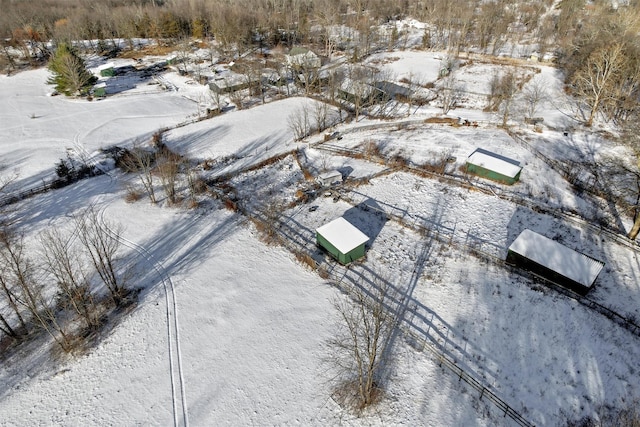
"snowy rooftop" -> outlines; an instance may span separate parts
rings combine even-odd
[[[325,238],[342,253],[345,254],[362,244],[367,242],[369,238],[357,228],[342,217],[340,217],[318,228],[316,232],[320,234]]]
[[[522,169],[518,161],[478,148],[468,157],[467,162],[484,168],[498,173],[507,177],[514,178]]]
[[[604,266],[603,262],[596,260],[563,245],[546,237],[525,228],[508,249],[525,257],[587,287],[591,286]]]
[[[338,177],[342,178],[342,175],[340,171],[336,170],[330,170],[332,171],[325,172],[317,176],[321,180],[325,180]]]

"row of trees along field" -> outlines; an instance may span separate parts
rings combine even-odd
[[[96,40],[145,38],[165,41],[187,36],[197,38],[215,37],[222,45],[239,45],[251,43],[255,31],[263,32],[270,44],[316,42],[327,45],[331,26],[344,25],[354,30],[354,35],[367,42],[375,42],[375,25],[410,16],[430,25],[424,33],[423,44],[427,47],[459,51],[475,47],[487,53],[496,53],[510,43],[535,43],[542,54],[556,43],[571,46],[576,30],[582,24],[602,15],[598,9],[608,10],[610,2],[596,1],[592,8],[585,8],[585,0],[563,0],[557,9],[552,7],[553,0],[496,1],[464,0],[453,2],[446,0],[243,0],[220,0],[216,1],[196,0],[147,0],[91,2],[82,0],[49,0],[36,9],[30,3],[1,0],[0,35],[18,47],[26,42],[42,47],[47,40]],[[390,37],[402,38],[401,30],[391,32]]]

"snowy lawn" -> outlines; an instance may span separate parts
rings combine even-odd
[[[574,300],[470,254],[469,246],[502,259],[509,244],[526,227],[607,263],[589,297],[626,316],[640,318],[639,253],[580,221],[562,220],[530,210],[505,198],[402,172],[392,172],[381,165],[340,155],[305,142],[295,143],[287,118],[312,100],[292,98],[182,126],[201,112],[205,94],[171,72],[162,77],[178,92],[121,95],[93,102],[47,96],[46,71],[38,70],[0,78],[0,97],[7,100],[0,109],[0,177],[19,171],[13,190],[39,184],[67,152],[90,153],[102,148],[148,140],[159,128],[171,127],[164,140],[171,148],[196,160],[227,158],[201,174],[206,178],[242,170],[278,155],[301,148],[299,162],[313,174],[336,168],[347,178],[371,178],[367,184],[317,192],[314,200],[281,210],[274,224],[292,246],[304,250],[329,269],[332,280],[362,284],[374,278],[387,281],[408,296],[402,322],[408,330],[437,347],[537,426],[564,422],[563,410],[573,419],[595,414],[600,404],[617,406],[640,396],[640,338]],[[87,355],[57,361],[45,345],[30,354],[0,360],[0,425],[124,425],[128,424],[257,425],[503,425],[511,422],[499,410],[440,365],[425,348],[399,334],[394,339],[384,401],[357,419],[333,403],[323,361],[326,340],[334,333],[332,298],[344,298],[337,288],[293,260],[294,256],[282,247],[264,245],[251,223],[214,200],[204,200],[196,210],[149,205],[145,198],[131,205],[124,202],[127,178],[116,172],[31,198],[19,204],[14,213],[30,244],[47,227],[66,225],[70,215],[94,203],[109,219],[124,224],[128,258],[141,261],[134,283],[142,289],[139,304]],[[337,127],[344,137],[327,143],[352,149],[374,140],[386,155],[402,153],[415,165],[446,156],[455,158],[447,169],[457,175],[467,156],[478,146],[520,161],[524,167],[519,184],[495,187],[498,194],[526,198],[544,206],[574,210],[592,219],[594,204],[575,195],[565,180],[523,145],[489,124],[492,115],[473,108],[450,113],[481,122],[478,128],[417,123],[398,125],[366,119]],[[253,212],[268,206],[286,206],[312,185],[292,154],[259,169],[235,175],[229,181],[243,206]],[[366,259],[347,268],[337,266],[315,247],[315,229],[341,215],[370,237]],[[531,144],[551,158],[578,160],[616,151],[610,143],[591,133],[572,132],[571,137],[545,128],[542,134],[525,131]],[[431,74],[440,62],[433,52],[406,52],[376,55],[375,60],[398,73],[410,73],[424,59]],[[483,94],[494,66],[482,63],[457,69],[469,90]],[[548,101],[541,110],[547,123],[560,124],[562,113]],[[439,114],[437,107],[424,106],[405,121]],[[541,74],[550,79],[549,89],[556,87],[559,78],[544,66]],[[410,227],[425,227],[438,235],[437,240]],[[479,99],[467,107],[481,108]]]

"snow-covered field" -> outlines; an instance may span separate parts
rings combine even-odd
[[[345,137],[330,143],[352,149],[374,140],[386,155],[401,153],[417,166],[444,154],[455,158],[447,170],[457,174],[467,156],[478,146],[521,161],[524,166],[520,183],[493,194],[403,172],[294,141],[286,118],[310,100],[295,97],[185,125],[198,115],[202,93],[173,74],[165,76],[178,91],[123,95],[90,102],[47,96],[46,71],[38,70],[0,78],[0,97],[9,101],[0,105],[0,176],[19,175],[9,191],[32,186],[53,175],[53,165],[69,151],[89,154],[101,148],[147,141],[159,128],[171,128],[164,142],[192,159],[234,158],[209,174],[241,170],[275,155],[301,149],[305,166],[314,171],[335,168],[352,178],[371,177],[368,183],[344,191],[340,198],[322,197],[281,211],[282,233],[327,265],[331,264],[315,248],[314,229],[342,215],[372,238],[365,262],[345,269],[335,266],[331,277],[354,282],[375,272],[409,296],[402,327],[440,350],[534,425],[556,425],[596,413],[600,405],[620,406],[640,397],[640,337],[580,303],[469,253],[469,246],[501,259],[521,229],[531,228],[607,263],[589,297],[624,316],[640,319],[640,293],[637,251],[582,222],[535,212],[516,201],[525,198],[549,208],[583,212],[587,220],[594,207],[591,201],[576,196],[561,176],[506,133],[492,125],[492,115],[470,108],[449,113],[482,122],[477,128],[424,123],[397,126],[366,120],[337,127]],[[88,354],[56,362],[46,348],[13,360],[0,359],[0,425],[337,425],[510,425],[513,421],[439,363],[425,347],[401,335],[393,344],[393,365],[382,402],[357,419],[334,403],[323,360],[336,318],[332,300],[343,297],[338,289],[299,263],[282,247],[265,245],[246,218],[211,201],[194,210],[124,201],[125,178],[115,171],[109,176],[96,177],[26,200],[18,205],[19,224],[32,240],[42,230],[91,204],[99,205],[110,219],[122,224],[131,255],[143,250],[147,274],[141,275],[140,303]],[[265,202],[289,202],[308,184],[293,154],[262,169],[239,174],[230,181],[248,208],[255,209]],[[541,134],[521,129],[547,156],[579,157],[594,151],[615,152],[611,143],[593,134],[572,131],[569,140],[559,131],[547,129]],[[441,58],[432,53],[409,52],[373,58],[401,76],[423,59],[425,72],[435,79]],[[490,71],[461,67],[459,76],[480,93]],[[563,114],[550,103],[540,110],[546,121],[560,127]],[[406,121],[438,115],[438,108],[425,106]],[[547,79],[557,78],[549,68],[541,67]]]

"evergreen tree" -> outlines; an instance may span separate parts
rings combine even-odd
[[[48,84],[54,84],[57,91],[68,96],[86,94],[97,79],[87,70],[84,62],[77,53],[74,48],[66,43],[60,43],[49,63],[48,68],[54,75],[48,80]]]

